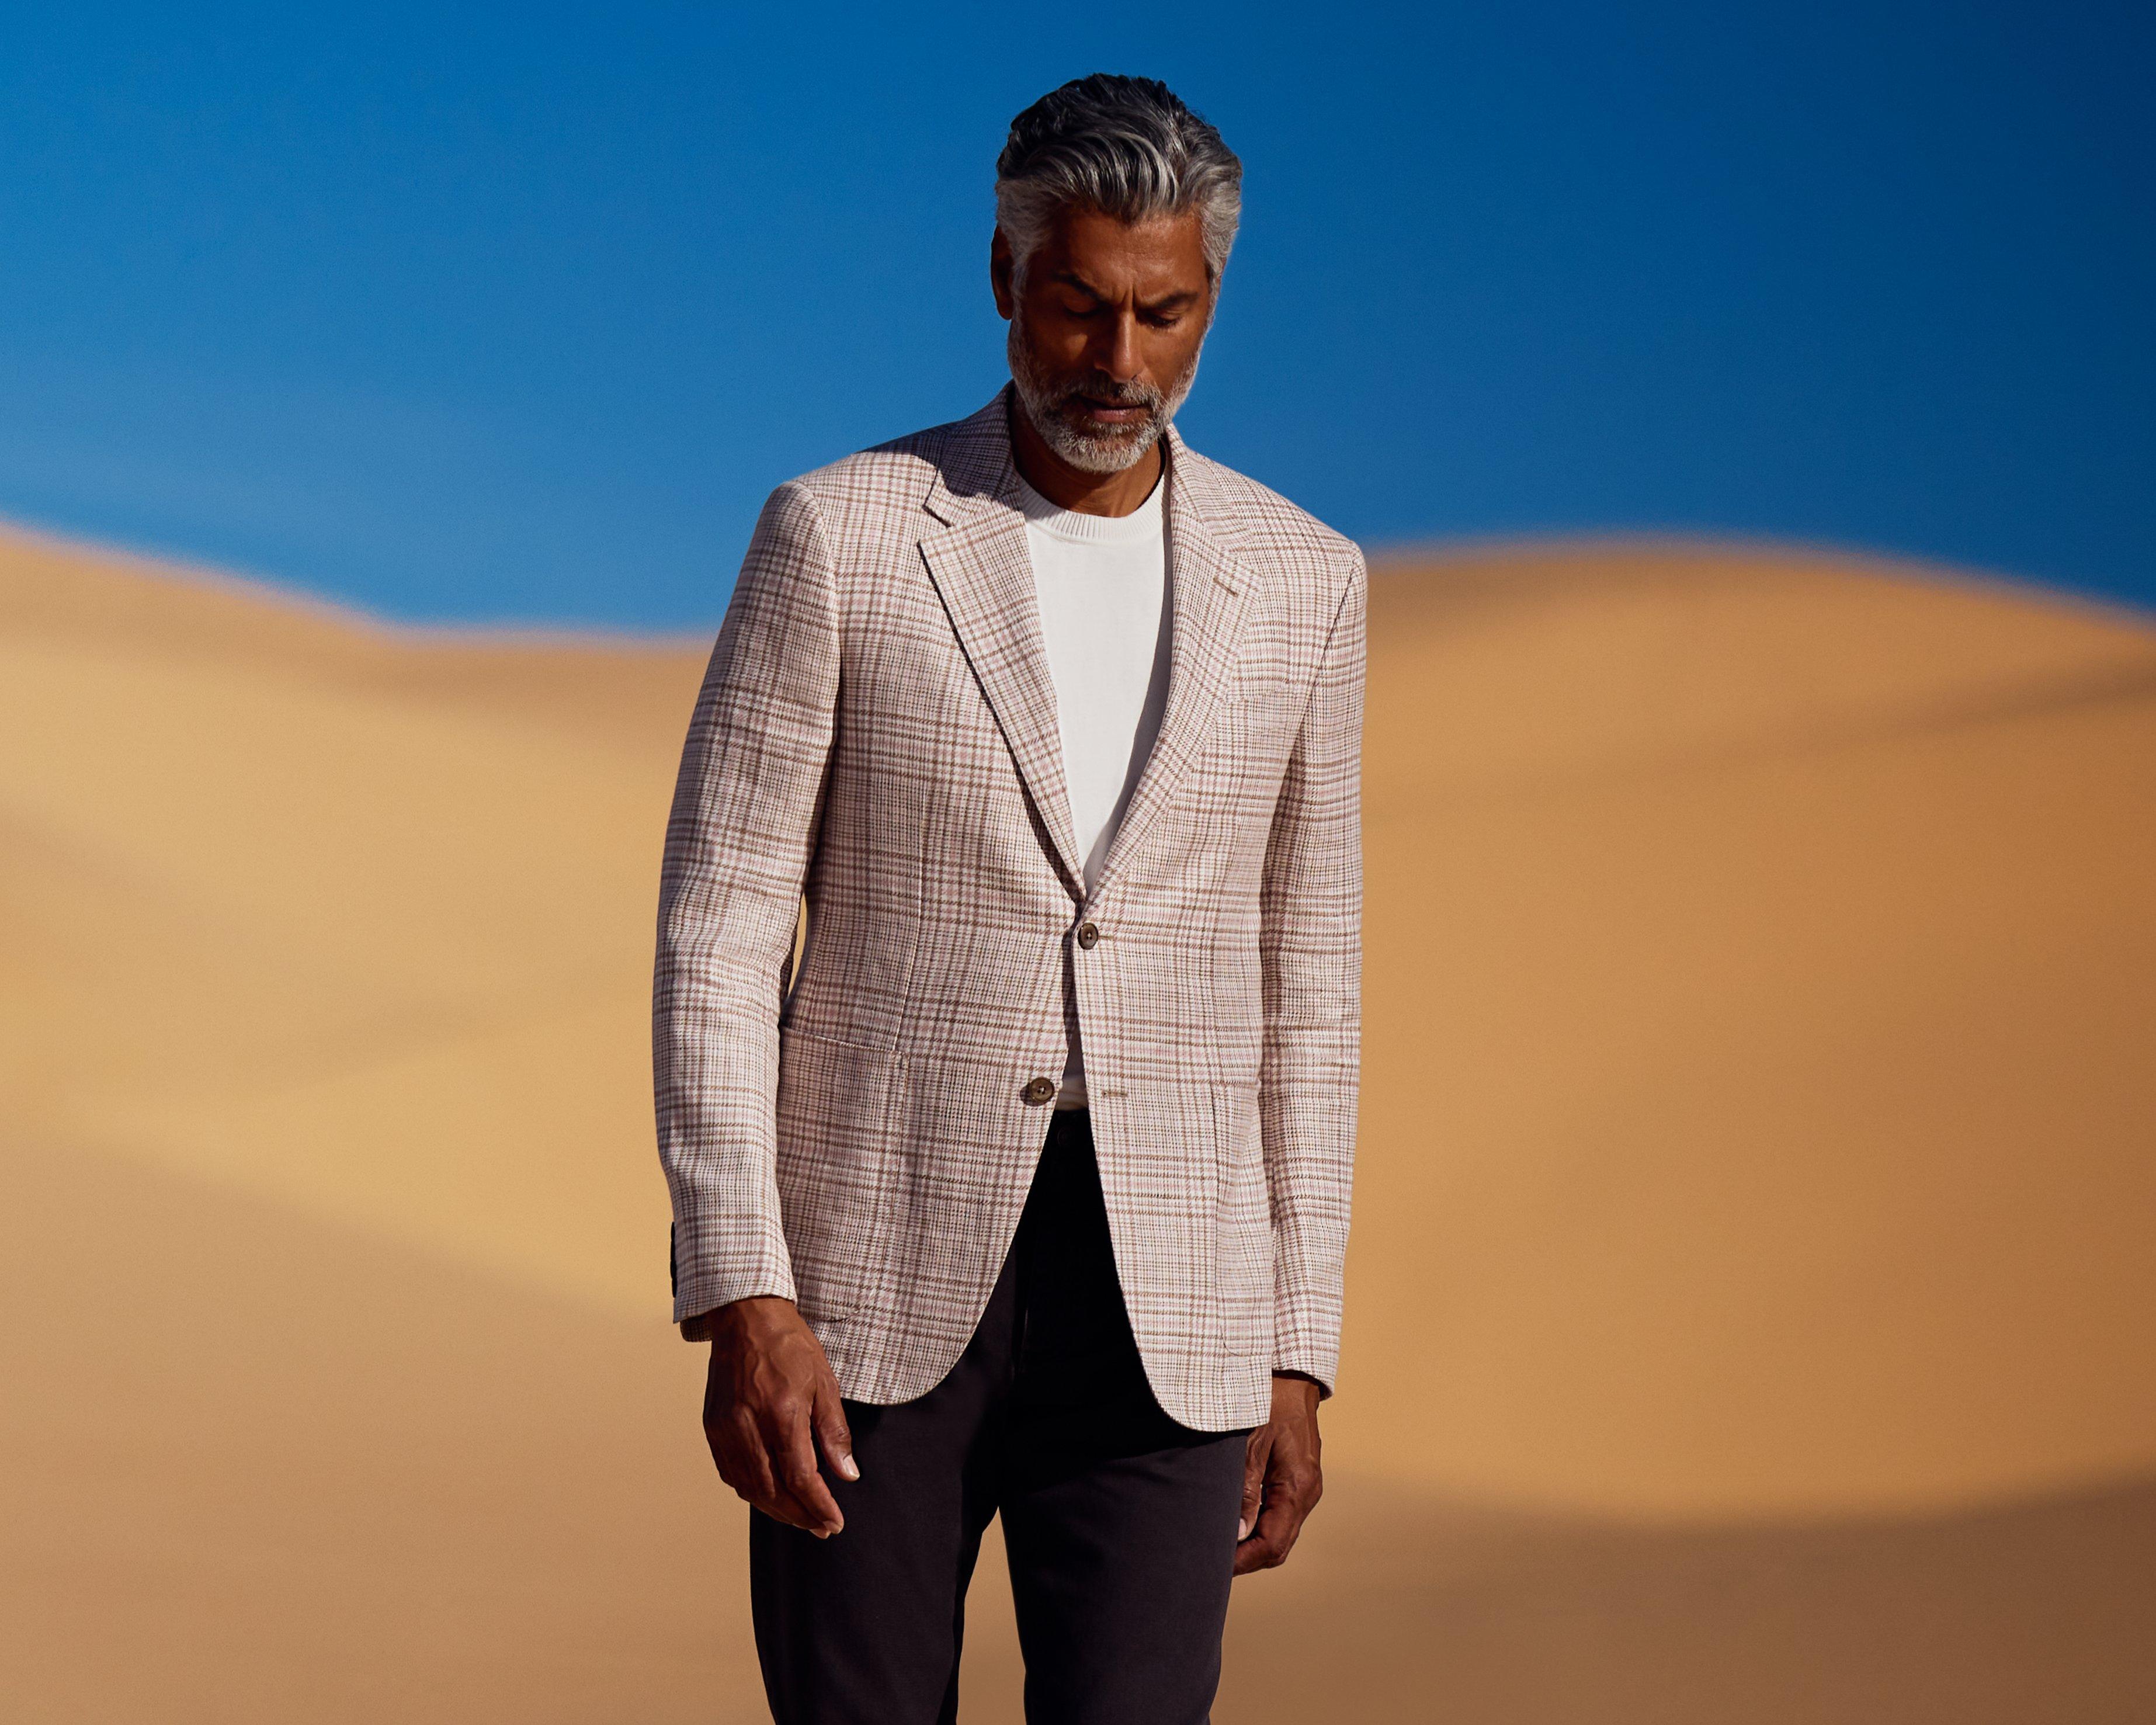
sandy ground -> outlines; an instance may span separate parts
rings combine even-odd
[[[1922,570],[1734,547],[1522,547],[1380,572],[1372,586],[1366,1100],[1343,1392],[1327,1409],[1332,1489],[1288,1568],[1239,1584],[1221,1720],[2136,1722],[2156,1716],[2156,632],[2141,620]],[[25,1720],[660,1720],[762,1717],[742,1592],[742,1512],[710,1476],[694,1425],[697,1358],[664,1323],[665,1209],[648,1127],[648,962],[665,798],[707,644],[409,635],[227,582],[0,536],[0,1691]],[[976,1591],[968,1717],[1015,1718],[1016,1655],[993,1569]]]

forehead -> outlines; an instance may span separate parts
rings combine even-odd
[[[1203,294],[1208,284],[1201,222],[1195,211],[1129,224],[1092,209],[1070,208],[1060,212],[1044,236],[1030,269],[1042,275],[1068,273],[1112,297],[1132,296],[1152,300],[1180,293]]]

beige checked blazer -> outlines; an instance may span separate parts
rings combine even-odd
[[[1358,547],[1264,487],[1166,437],[1172,672],[1163,721],[1089,901],[1066,800],[1057,719],[1009,443],[1009,387],[973,415],[850,457],[778,487],[763,510],[718,634],[690,726],[665,839],[653,996],[659,1149],[671,1191],[676,1320],[755,1294],[795,1299],[850,1399],[889,1404],[934,1388],[968,1343],[1008,1251],[1048,1128],[1070,1036],[1081,1036],[1095,1141],[1123,1296],[1152,1386],[1166,1412],[1191,1428],[1222,1431],[1265,1421],[1274,1369],[1307,1372],[1329,1392],[1336,1373],[1360,1054],[1361,772],[1367,575]],[[808,921],[798,977],[792,959],[803,893]]]

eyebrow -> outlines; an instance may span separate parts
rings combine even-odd
[[[1195,302],[1202,295],[1194,290],[1179,290],[1154,300],[1140,302],[1140,310],[1156,312],[1181,307]],[[1073,287],[1096,301],[1106,302],[1106,296],[1075,272],[1067,269],[1054,271],[1050,280]]]
[[[1104,300],[1105,296],[1096,288],[1075,272],[1067,269],[1055,271],[1050,278],[1054,281],[1071,286],[1096,300]]]

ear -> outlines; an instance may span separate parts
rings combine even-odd
[[[1014,260],[1004,234],[999,227],[993,232],[990,258],[990,271],[992,291],[998,314],[1007,321],[1014,317],[1016,308],[1015,293],[1013,281]]]

